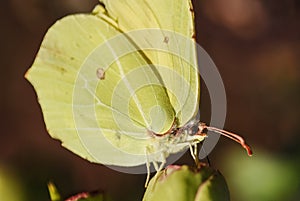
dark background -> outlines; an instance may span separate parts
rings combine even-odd
[[[300,124],[300,25],[300,6],[297,0],[276,1],[242,0],[222,0],[194,1],[198,43],[210,54],[217,66],[225,84],[228,102],[226,123],[225,128],[242,134],[253,147],[254,157],[248,157],[243,149],[231,141],[222,138],[210,156],[211,164],[223,173],[228,183],[233,201],[296,201],[300,199],[300,144],[299,140]],[[37,102],[35,92],[29,83],[23,77],[25,72],[32,64],[46,30],[58,19],[68,14],[91,11],[97,1],[66,0],[62,1],[56,0],[49,1],[37,0],[12,0],[0,2],[0,30],[1,47],[0,51],[1,115],[0,154],[0,201],[38,201],[49,200],[46,183],[50,180],[54,181],[65,197],[81,191],[100,189],[109,193],[117,200],[141,200],[144,190],[145,175],[130,175],[114,171],[104,166],[89,163],[61,147],[59,142],[50,138],[45,129],[40,108]],[[210,101],[203,85],[201,100],[202,120],[209,121],[209,116]],[[179,163],[190,161],[190,156],[186,155]]]

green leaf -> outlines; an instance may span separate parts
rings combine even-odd
[[[72,196],[66,199],[65,201],[111,201],[110,196],[109,198],[106,194],[99,192],[83,192]],[[49,182],[48,184],[48,188],[50,196],[51,201],[62,201],[62,200],[61,196],[56,187],[52,182]]]
[[[216,170],[210,167],[204,166],[197,170],[194,170],[185,165],[183,166],[169,166],[164,170],[160,172],[153,178],[152,178],[146,191],[144,196],[143,201],[157,201],[159,200],[168,201],[229,201],[229,191],[227,185],[223,176]]]
[[[48,189],[50,196],[51,201],[59,201],[61,200],[61,196],[56,187],[52,182],[49,182],[48,185]]]

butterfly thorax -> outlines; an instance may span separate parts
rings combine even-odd
[[[185,149],[192,145],[196,144],[202,141],[203,141],[206,136],[206,129],[205,124],[202,123],[197,120],[193,119],[183,126],[182,127],[178,127],[176,123],[174,123],[170,130],[166,133],[162,134],[157,134],[150,131],[150,132],[156,143],[154,145],[156,150],[159,150],[159,152],[163,152],[167,156],[172,153],[176,153]]]

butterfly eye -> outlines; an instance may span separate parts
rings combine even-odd
[[[188,134],[192,136],[197,134],[199,130],[199,129],[198,125],[194,125],[191,127],[190,128],[188,132]]]

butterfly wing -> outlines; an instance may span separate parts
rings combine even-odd
[[[149,63],[132,45],[118,30],[97,15],[85,14],[68,16],[59,21],[50,28],[45,37],[33,65],[25,76],[33,85],[37,93],[47,128],[51,136],[62,141],[63,146],[84,158],[94,162],[111,165],[130,166],[141,164],[146,162],[145,152],[148,147],[151,153],[152,143],[151,138],[147,132],[150,129],[157,132],[164,132],[170,128],[175,118],[175,114],[164,87]],[[98,68],[103,68],[105,75],[105,79],[98,79],[97,74]],[[106,42],[110,39],[116,37],[115,42]]]
[[[184,38],[191,39],[194,33],[191,5],[189,1],[183,3],[179,1],[131,1],[104,1],[106,7],[97,6],[93,14],[75,15],[64,18],[51,27],[44,39],[34,64],[25,77],[33,84],[38,95],[47,128],[52,137],[60,139],[65,147],[79,155],[91,161],[109,165],[132,166],[146,163],[146,153],[151,161],[159,160],[161,147],[155,138],[148,134],[150,130],[159,134],[168,131],[174,123],[175,114],[180,126],[184,124],[197,112],[199,82],[196,67],[194,44],[189,41],[179,39],[178,34]],[[130,30],[157,28],[153,36],[150,30],[138,35],[121,34]],[[165,51],[157,51],[156,44],[162,47]],[[97,74],[100,68],[102,73],[101,80]],[[144,47],[146,43],[148,50],[140,51]]]
[[[192,4],[190,0],[142,0],[137,2],[136,0],[125,0],[121,1],[109,0],[102,0],[106,7],[108,13],[122,31],[127,32],[134,30],[143,30],[139,33],[145,37],[137,37],[139,36],[132,37],[136,44],[142,48],[147,44],[148,51],[143,50],[152,63],[155,64],[167,90],[170,101],[174,108],[178,119],[178,126],[180,127],[187,123],[198,112],[199,100],[199,76],[197,68],[197,64],[194,39],[195,34],[194,25],[194,20]],[[152,51],[149,47],[153,47]],[[152,31],[156,29],[159,31]]]

